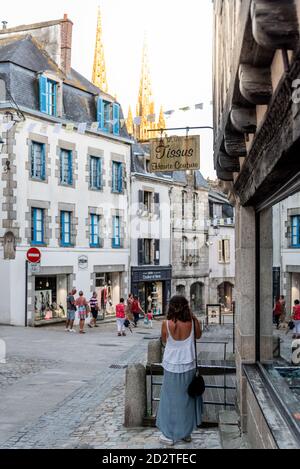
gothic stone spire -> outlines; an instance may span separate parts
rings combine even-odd
[[[102,39],[102,21],[100,7],[98,7],[98,16],[97,25],[96,40],[94,60],[92,81],[94,85],[101,89],[104,92],[108,92],[108,86],[106,76],[106,69],[105,62],[104,49]]]

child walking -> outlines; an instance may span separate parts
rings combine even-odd
[[[120,302],[116,307],[116,314],[117,324],[118,336],[126,336],[125,329],[125,321],[126,317],[125,308],[125,301],[123,297],[122,299],[121,297]]]
[[[148,309],[147,316],[148,324],[151,329],[153,328],[153,322],[152,324],[153,318],[153,313],[151,309],[149,311]]]

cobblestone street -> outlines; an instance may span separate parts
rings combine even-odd
[[[0,448],[146,448],[160,448],[158,429],[152,428],[127,429],[123,427],[124,409],[124,369],[111,368],[111,364],[124,365],[137,362],[145,362],[149,338],[159,336],[160,322],[154,322],[154,330],[146,329],[143,324],[133,333],[120,341],[115,332],[115,324],[103,324],[97,329],[89,330],[84,337],[67,333],[59,326],[37,329],[28,329],[1,327],[1,338],[5,340],[7,345],[7,363],[0,365],[0,395],[6,399],[0,399]],[[220,436],[218,430],[200,430],[194,433],[192,444],[178,444],[175,448],[221,448]]]

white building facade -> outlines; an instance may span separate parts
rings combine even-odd
[[[171,256],[170,191],[173,183],[172,177],[161,174],[154,174],[149,172],[150,166],[149,155],[143,146],[134,145],[132,159],[131,190],[131,289],[133,294],[138,296],[144,310],[152,309],[155,316],[166,314],[166,310],[171,294],[171,281],[172,277]]]
[[[295,300],[300,300],[300,192],[284,200],[273,207],[273,301],[281,295],[285,295],[287,311],[291,312]]]
[[[16,37],[14,29],[5,31],[5,40],[18,53],[19,61],[16,65],[7,54],[0,34],[0,76],[3,82],[0,109],[2,119],[1,134],[4,144],[2,148],[2,173],[0,188],[3,202],[0,207],[0,282],[0,323],[23,326],[27,325],[36,325],[64,319],[66,315],[66,296],[72,287],[82,290],[88,299],[93,291],[97,291],[103,317],[113,313],[113,306],[119,302],[120,296],[128,295],[130,277],[130,225],[128,217],[130,202],[130,165],[131,143],[125,129],[120,124],[122,113],[120,106],[111,96],[104,94],[71,68],[70,57],[62,57],[64,50],[60,35],[70,43],[71,22],[66,17],[64,20],[25,27],[26,37]],[[26,283],[26,252],[32,245],[41,251],[41,264],[34,274],[29,266]],[[53,56],[47,46],[47,38],[51,38],[51,48],[57,42]],[[30,51],[31,63],[25,63]]]
[[[234,294],[235,278],[235,224],[234,209],[229,203],[225,195],[221,193],[211,190],[209,197],[210,214],[208,243],[209,247],[209,258],[210,274],[208,304],[220,304],[226,309],[231,310],[233,301],[235,300]]]

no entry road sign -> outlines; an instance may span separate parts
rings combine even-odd
[[[40,263],[41,259],[41,253],[39,249],[35,248],[31,248],[27,251],[27,255],[26,256],[29,263],[31,263],[35,264]]]

